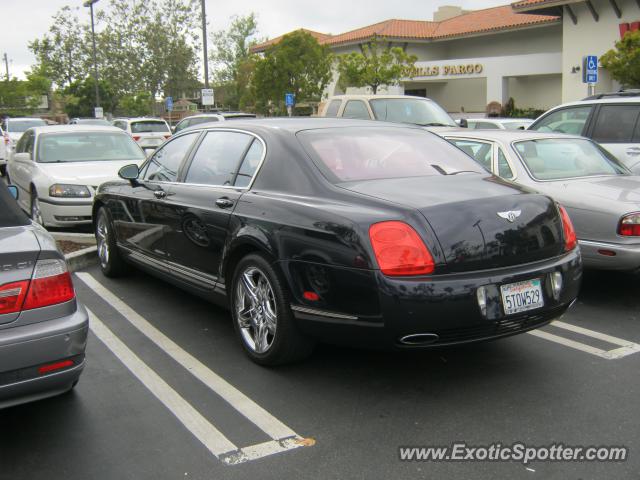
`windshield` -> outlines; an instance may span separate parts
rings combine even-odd
[[[31,120],[8,120],[8,131],[13,132],[23,132],[32,127],[42,126],[46,126],[46,121],[39,119],[35,119]]]
[[[378,127],[360,128],[353,128],[308,130],[297,134],[306,150],[328,179],[335,183],[353,181],[455,174],[465,172],[488,174],[485,170],[469,157],[443,139],[418,129],[400,128],[382,128]]]
[[[622,175],[631,173],[625,167],[590,140],[584,139],[541,139],[516,142],[514,145],[515,149],[524,162],[534,178],[541,180],[550,180],[605,175]]]
[[[449,126],[458,127],[454,121],[440,106],[435,103],[425,99],[406,98],[395,98],[393,99],[374,99],[370,100],[371,107],[377,120],[401,123],[408,123],[423,126]]]
[[[145,159],[144,153],[130,136],[120,132],[77,132],[79,133],[50,134],[44,134],[40,136],[37,152],[38,162],[44,163],[103,161],[125,160],[140,161]]]
[[[148,120],[144,121],[131,122],[131,129],[132,133],[140,133],[163,132],[161,133],[169,132],[169,128],[167,124],[163,121],[152,121]]]

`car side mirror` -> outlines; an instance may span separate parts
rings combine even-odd
[[[467,119],[463,118],[462,117],[459,121],[459,124],[461,128],[468,128],[468,123]]]
[[[19,193],[18,188],[14,185],[8,185],[7,187],[12,197],[17,200],[18,198]]]
[[[31,153],[25,152],[22,152],[18,153],[14,153],[12,159],[16,161],[31,161],[32,159]]]
[[[118,176],[123,179],[131,181],[133,183],[138,179],[139,175],[139,167],[135,164],[131,164],[123,167],[118,171]]]

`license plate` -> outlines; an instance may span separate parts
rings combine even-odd
[[[506,315],[510,315],[542,307],[544,306],[541,283],[540,279],[534,279],[500,286],[501,290],[504,311]]]

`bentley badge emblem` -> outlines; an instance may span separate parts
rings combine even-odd
[[[521,214],[521,210],[512,210],[514,211],[497,212],[498,216],[507,220],[511,223],[513,223]]]

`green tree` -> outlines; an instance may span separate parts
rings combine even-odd
[[[332,55],[328,47],[319,44],[315,38],[306,32],[300,30],[284,36],[280,42],[268,48],[262,59],[256,61],[252,84],[256,101],[256,109],[264,113],[284,113],[284,93],[294,93],[297,103],[319,101],[323,91],[331,79],[332,73]]]
[[[212,44],[213,48],[210,57],[213,63],[213,75],[215,84],[223,88],[225,95],[225,103],[232,108],[239,108],[241,103],[247,104],[248,91],[255,64],[255,56],[251,54],[250,48],[261,41],[256,38],[258,29],[256,16],[253,12],[246,16],[232,16],[229,29],[212,33]]]
[[[632,32],[627,32],[622,39],[616,42],[615,47],[604,54],[601,58],[601,65],[610,72],[614,79],[621,83],[625,87],[640,88],[640,31],[634,31]]]
[[[93,117],[95,104],[95,84],[92,77],[88,77],[83,80],[77,80],[67,87],[62,92],[65,105],[65,111],[69,117]],[[100,79],[98,84],[101,104],[105,112],[113,112],[117,103],[117,96],[110,84],[105,79]]]
[[[355,52],[338,56],[339,86],[344,89],[348,87],[370,87],[375,95],[381,86],[397,85],[402,78],[412,78],[412,73],[415,69],[416,56],[407,54],[401,47],[392,47],[381,38],[373,36],[369,43],[362,46],[361,52]]]
[[[135,94],[126,95],[120,99],[118,107],[118,114],[125,116],[144,116],[152,113],[153,98],[151,96],[148,92],[139,92]]]

